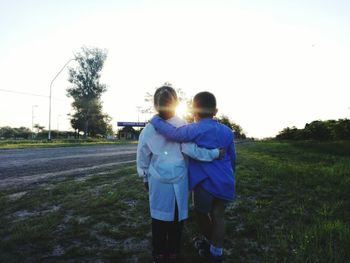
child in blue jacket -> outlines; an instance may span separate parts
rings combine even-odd
[[[198,223],[204,238],[194,240],[194,244],[201,255],[208,255],[215,262],[222,262],[223,258],[223,245],[225,229],[224,214],[226,203],[235,199],[235,163],[236,157],[234,141],[234,135],[231,129],[224,125],[213,119],[217,112],[215,96],[208,92],[200,92],[193,98],[193,112],[196,123],[191,124],[180,127],[175,127],[164,121],[160,116],[156,116],[150,121],[156,130],[170,140],[181,142],[194,142],[200,147],[211,149],[218,148],[223,148],[225,151],[225,158],[211,162],[201,162],[190,158],[189,168],[190,190],[194,190],[194,201],[195,209],[197,213]]]

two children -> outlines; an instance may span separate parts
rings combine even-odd
[[[152,241],[154,262],[175,261],[178,257],[180,251],[181,237],[184,220],[188,217],[188,160],[183,153],[191,157],[191,163],[195,158],[199,163],[210,162],[219,157],[220,151],[215,147],[207,147],[199,148],[196,144],[192,143],[181,144],[175,142],[169,141],[156,131],[152,125],[148,124],[142,132],[140,136],[137,152],[137,169],[139,176],[143,177],[146,188],[149,190],[149,197],[150,211],[152,219]],[[174,89],[168,86],[164,86],[156,90],[154,97],[154,105],[159,114],[159,118],[171,127],[180,127],[186,124],[184,121],[175,116],[175,109],[178,103],[177,95]]]
[[[196,238],[193,243],[201,255],[207,255],[211,258],[213,262],[223,262],[223,246],[225,227],[224,214],[226,203],[235,199],[235,163],[236,157],[233,132],[226,126],[219,123],[213,119],[217,112],[215,96],[208,92],[201,92],[196,95],[193,100],[193,112],[195,119],[195,123],[179,127],[175,127],[170,123],[163,120],[162,116],[156,116],[150,121],[155,129],[166,138],[173,141],[182,142],[194,142],[200,147],[211,149],[218,148],[222,148],[226,151],[223,159],[214,160],[213,162],[202,162],[194,159],[190,159],[189,166],[189,178],[190,190],[194,190],[194,199],[195,209],[198,216],[198,223],[204,238]]]

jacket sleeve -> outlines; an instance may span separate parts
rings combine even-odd
[[[205,162],[210,162],[218,158],[220,153],[219,150],[220,149],[212,149],[202,148],[197,145],[198,144],[192,143],[182,143],[181,146],[182,152],[193,159]]]
[[[166,138],[173,141],[180,142],[189,142],[194,140],[200,133],[200,132],[196,124],[190,124],[182,126],[177,128],[173,126],[167,122],[157,115],[152,118],[151,123],[157,131],[161,134]]]
[[[149,166],[151,161],[152,153],[148,146],[146,142],[145,134],[141,132],[137,149],[137,154],[136,158],[137,166],[137,172],[139,177],[142,177],[144,182],[148,182],[148,172]]]

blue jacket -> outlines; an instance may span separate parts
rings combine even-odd
[[[177,128],[166,122],[158,116],[155,116],[151,121],[152,124],[158,132],[170,140],[181,142],[194,142],[200,147],[211,149],[218,148],[225,148],[225,155],[223,159],[210,162],[201,162],[190,158],[189,167],[190,190],[193,190],[200,182],[202,188],[218,198],[226,200],[233,200],[235,197],[235,165],[236,155],[234,141],[234,134],[231,129],[213,119],[209,118],[203,119],[196,123],[194,123]]]

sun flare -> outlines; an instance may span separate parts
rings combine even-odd
[[[182,117],[186,115],[187,115],[188,111],[188,108],[185,102],[180,102],[176,109],[176,115],[180,116],[178,117]]]

